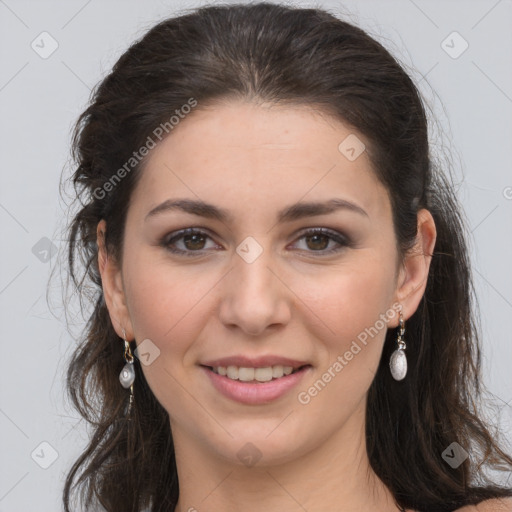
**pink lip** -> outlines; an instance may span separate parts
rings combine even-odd
[[[224,367],[233,366],[251,368],[261,368],[279,365],[286,366],[290,366],[295,369],[309,364],[307,362],[295,360],[279,356],[262,356],[255,358],[251,358],[244,356],[234,356],[213,360],[207,361],[200,363],[202,366],[217,367],[221,366]]]
[[[286,376],[263,383],[237,381],[215,373],[209,367],[201,366],[202,370],[206,373],[215,388],[226,397],[240,403],[250,405],[256,405],[268,403],[281,397],[298,384],[306,372],[310,370],[312,366],[307,366],[296,372]],[[263,367],[257,364],[256,366],[253,360],[250,365],[246,363],[246,367]],[[225,364],[216,364],[213,366],[224,366]],[[286,366],[293,366],[291,363]],[[273,366],[271,363],[267,366]]]

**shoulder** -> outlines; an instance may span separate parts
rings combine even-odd
[[[501,498],[486,500],[479,503],[475,505],[469,505],[458,509],[454,512],[512,512],[512,497],[507,498]]]

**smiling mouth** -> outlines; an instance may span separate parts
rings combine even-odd
[[[263,383],[283,378],[298,372],[312,365],[305,365],[295,368],[289,366],[275,365],[271,366],[254,368],[245,367],[229,366],[225,367],[221,366],[214,367],[206,366],[209,370],[218,375],[223,376],[231,380],[252,383]]]

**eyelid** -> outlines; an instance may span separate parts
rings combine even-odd
[[[347,235],[342,232],[330,228],[324,227],[316,227],[315,226],[311,227],[305,228],[297,232],[294,236],[295,238],[299,237],[303,237],[304,235],[311,234],[316,234],[318,233],[333,237],[334,239],[339,238],[345,243],[351,243],[350,239]]]

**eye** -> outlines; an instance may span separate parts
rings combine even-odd
[[[207,249],[206,244],[206,240],[211,238],[207,232],[194,228],[187,228],[176,233],[171,237],[165,237],[161,244],[167,249],[173,253],[180,254],[187,256],[194,256],[198,253]],[[181,248],[175,247],[181,244]]]
[[[162,240],[161,245],[171,252],[175,254],[187,256],[199,256],[206,250],[219,248],[221,246],[207,247],[207,241],[212,239],[209,233],[197,228],[187,228],[172,234],[166,237]],[[323,228],[314,228],[302,233],[298,241],[304,240],[306,248],[299,249],[310,253],[329,254],[334,253],[339,251],[346,247],[351,246],[351,241],[343,234]]]
[[[337,252],[348,246],[351,246],[351,241],[343,234],[323,228],[315,228],[307,231],[300,236],[298,240],[302,240],[304,239],[306,247],[306,252],[313,252],[327,254]],[[330,243],[332,247],[328,248]]]

